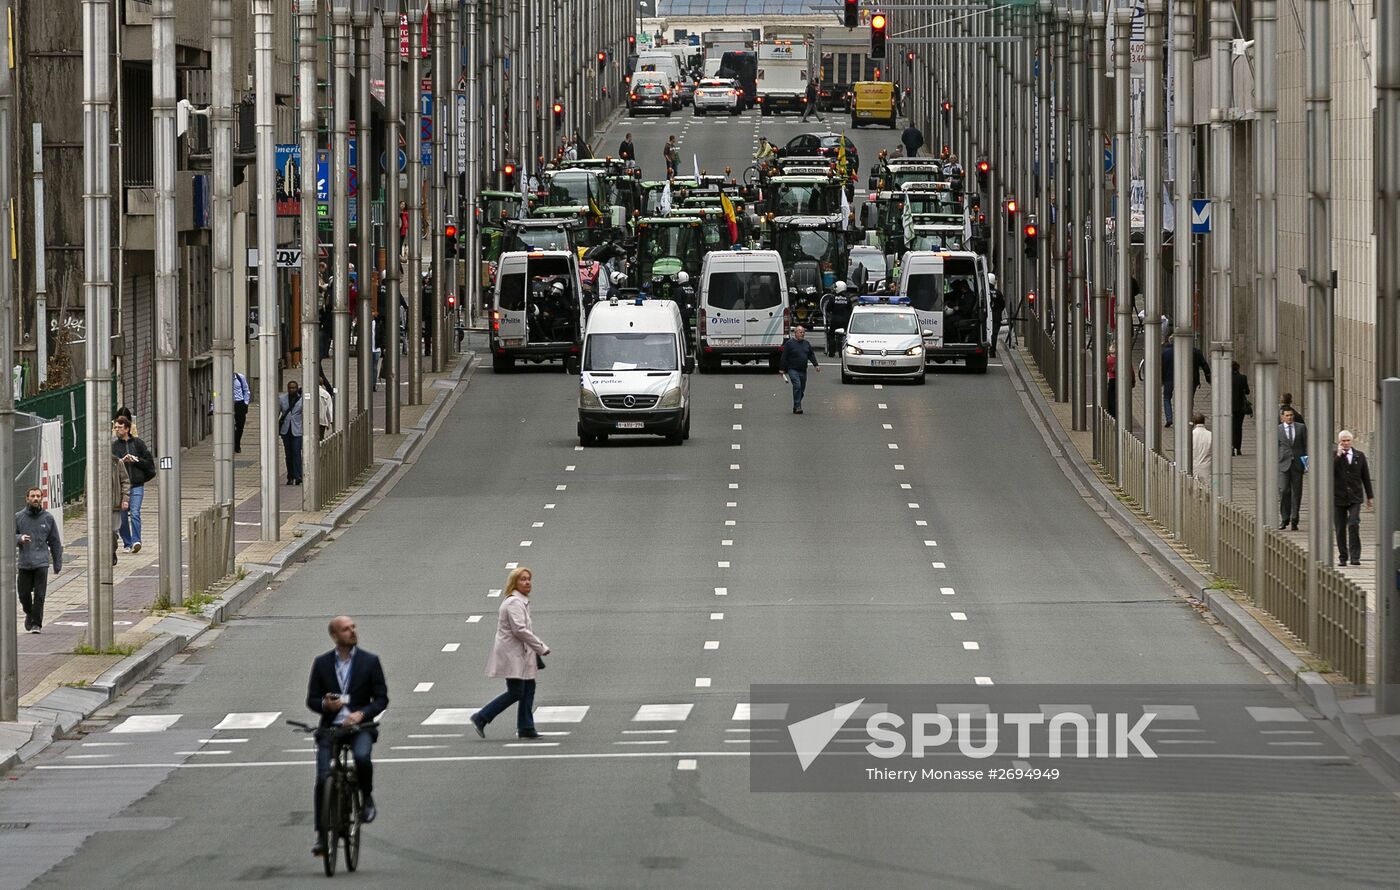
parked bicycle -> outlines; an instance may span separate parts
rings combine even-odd
[[[297,721],[287,720],[289,725],[314,736],[318,744],[324,739],[330,738],[332,757],[331,769],[321,789],[321,827],[320,838],[325,851],[323,862],[325,872],[328,877],[335,875],[338,849],[343,843],[347,868],[352,872],[357,869],[360,846],[361,817],[363,803],[351,750],[352,741],[356,734],[376,725],[372,723],[363,723],[352,726],[335,725],[319,728]]]

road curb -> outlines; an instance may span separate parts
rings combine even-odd
[[[1008,349],[1005,364],[1014,373],[1013,385],[1021,392],[1032,419],[1050,439],[1058,461],[1072,470],[1077,483],[1168,570],[1187,591],[1199,598],[1216,618],[1325,718],[1334,723],[1391,775],[1400,781],[1400,741],[1375,736],[1358,715],[1347,713],[1338,702],[1335,689],[1321,674],[1307,669],[1302,661],[1227,593],[1210,587],[1210,580],[1184,560],[1151,529],[1146,526],[1107,487],[1069,439],[1040,390],[1014,350]]]
[[[175,655],[238,612],[258,591],[267,587],[292,565],[308,558],[311,550],[367,503],[408,460],[443,414],[447,401],[463,382],[476,354],[465,351],[445,379],[453,384],[442,389],[392,458],[380,460],[378,469],[326,516],[326,522],[298,525],[293,537],[266,563],[245,563],[243,568],[247,574],[196,616],[172,612],[154,626],[157,635],[135,653],[121,660],[86,687],[64,687],[50,692],[32,706],[20,709],[19,722],[0,723],[0,776],[42,751],[56,738],[131,689]]]

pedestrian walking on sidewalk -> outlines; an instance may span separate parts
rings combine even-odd
[[[793,395],[793,414],[803,414],[802,403],[805,392],[807,374],[806,369],[809,362],[819,373],[821,369],[815,351],[810,342],[805,339],[805,326],[799,325],[792,330],[792,337],[783,343],[779,364],[779,373],[787,378],[792,385]]]
[[[1292,410],[1294,414],[1294,419],[1297,424],[1306,424],[1304,413],[1293,404],[1293,397],[1292,393],[1284,393],[1281,397],[1279,410],[1280,414],[1285,410]]]
[[[1291,530],[1298,530],[1299,515],[1303,489],[1303,477],[1307,468],[1307,427],[1302,423],[1297,421],[1294,410],[1290,407],[1285,407],[1280,414],[1281,421],[1278,428],[1278,454],[1280,530],[1291,526]]]
[[[117,551],[122,512],[129,508],[129,501],[131,489],[130,477],[123,463],[113,453],[110,457],[111,465],[112,545],[111,555],[113,566],[117,564]]]
[[[288,485],[302,485],[303,409],[303,400],[299,383],[293,379],[288,381],[286,392],[279,396],[279,410],[278,429],[284,445]]]
[[[118,416],[113,425],[114,437],[112,444],[112,452],[124,465],[130,481],[128,508],[122,511],[119,530],[125,551],[139,553],[142,545],[141,507],[144,496],[144,485],[155,477],[156,471],[154,458],[144,442],[133,434],[130,418]]]
[[[1243,374],[1237,361],[1232,361],[1232,455],[1242,455],[1243,427],[1245,417],[1253,415],[1253,407],[1249,399],[1250,388],[1247,376]]]
[[[233,378],[234,453],[241,453],[241,439],[245,428],[247,415],[251,399],[251,391],[247,377],[235,370]]]
[[[39,633],[43,623],[43,611],[50,563],[56,576],[61,572],[63,553],[60,524],[42,506],[43,497],[41,489],[34,487],[27,490],[26,507],[15,514],[16,542],[18,550],[17,573],[18,596],[25,616],[25,630],[30,633]]]
[[[1334,493],[1334,523],[1339,556],[1337,565],[1360,565],[1361,544],[1360,531],[1360,512],[1363,501],[1369,509],[1373,506],[1374,493],[1366,455],[1353,446],[1353,433],[1344,429],[1337,435],[1337,447],[1333,461]]]
[[[1192,464],[1191,473],[1198,480],[1209,484],[1212,471],[1212,432],[1206,427],[1203,413],[1194,411],[1192,415],[1191,444]]]
[[[1002,324],[1002,320],[1006,306],[1004,294],[998,289],[996,275],[988,272],[987,279],[991,293],[990,304],[992,315],[992,327],[989,356],[993,358],[997,357],[997,344]]]
[[[519,738],[533,739],[540,738],[533,721],[533,707],[538,671],[545,666],[542,656],[551,654],[551,649],[538,638],[533,631],[529,607],[532,588],[532,570],[522,566],[510,571],[503,592],[503,600],[499,608],[496,634],[488,661],[486,676],[505,679],[508,690],[469,717],[478,735],[484,738],[486,725],[507,708],[518,703],[517,732]]]

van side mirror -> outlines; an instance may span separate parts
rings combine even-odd
[[[693,357],[688,357],[684,360],[683,367],[683,373],[688,375],[694,373],[695,369],[695,361]]]

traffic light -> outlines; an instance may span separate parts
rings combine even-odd
[[[979,191],[986,191],[989,185],[990,163],[985,160],[979,160],[976,166],[977,179]]]
[[[601,50],[596,53],[596,60],[599,70],[603,70],[606,66],[607,60],[607,53]]]
[[[945,100],[940,104],[940,110],[945,120],[951,122],[951,115],[953,107],[951,101]]]
[[[564,109],[562,102],[556,101],[552,105],[552,110],[554,125],[557,128],[563,125]]]
[[[1027,301],[1029,308],[1033,311],[1035,310],[1037,299],[1037,294],[1034,290],[1027,292]]]
[[[857,27],[859,23],[859,0],[844,0],[844,26],[849,29]]]
[[[507,190],[513,190],[515,184],[515,180],[517,169],[515,163],[507,162],[502,167],[503,188]]]
[[[914,61],[915,57],[915,53],[912,51],[906,51],[906,61],[910,63]]]
[[[447,308],[450,310],[455,310],[457,303],[457,298],[455,294],[449,294],[447,298]]]
[[[458,234],[458,228],[455,222],[448,221],[445,226],[444,234],[447,239],[455,239]]]
[[[870,32],[871,40],[869,56],[873,59],[884,59],[886,55],[886,43],[888,19],[884,13],[876,13],[871,16],[870,23]]]
[[[1006,232],[1014,234],[1017,228],[1017,218],[1018,206],[1016,200],[1008,200],[1005,202],[1006,228]]]
[[[882,68],[876,67],[873,74],[873,79],[876,81],[880,81],[882,78]]]
[[[629,47],[635,48],[637,39],[635,35],[628,35],[628,39]]]
[[[1027,223],[1023,229],[1024,239],[1024,256],[1028,259],[1038,259],[1038,228],[1035,223]]]

